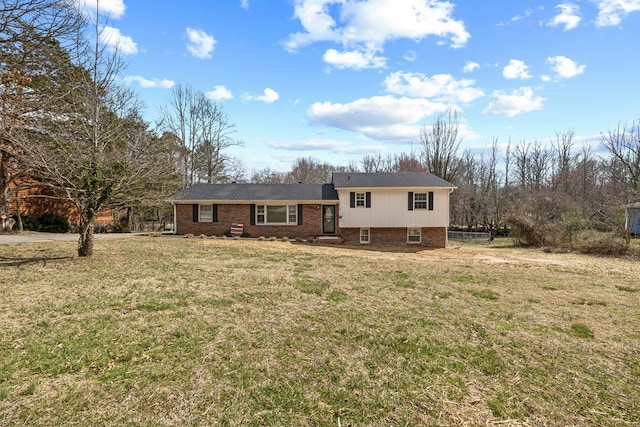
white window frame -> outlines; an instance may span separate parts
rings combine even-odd
[[[428,193],[414,193],[413,197],[414,209],[415,210],[427,210],[428,206]]]
[[[213,206],[210,204],[201,204],[199,205],[198,214],[198,221],[201,222],[213,222]],[[207,210],[209,211],[207,212],[203,212]]]
[[[366,192],[356,192],[355,195],[355,207],[359,208],[360,207],[366,207]]]
[[[422,234],[422,229],[418,227],[411,227],[407,228],[407,243],[412,244],[420,244],[422,239],[421,240]]]
[[[371,235],[370,230],[369,228],[360,228],[360,244],[369,244],[371,239]]]
[[[256,225],[298,225],[298,204],[292,205],[256,205]],[[285,207],[285,222],[274,222],[269,220],[269,208],[273,208],[276,207]]]

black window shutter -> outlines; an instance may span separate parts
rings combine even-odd
[[[250,204],[250,225],[255,225],[256,223],[256,205],[254,204]]]
[[[370,208],[371,206],[371,192],[366,192],[365,206],[366,208]]]
[[[303,223],[303,206],[302,204],[298,204],[297,209],[297,223],[298,225],[302,225]]]
[[[413,192],[408,192],[408,210],[413,210],[414,206],[414,201]]]
[[[199,220],[199,205],[197,204],[193,204],[193,222],[198,222]]]
[[[214,222],[218,222],[218,206],[217,204],[213,204],[212,207],[212,221]]]
[[[432,191],[428,193],[428,210],[434,210],[434,194]]]
[[[350,192],[350,206],[351,208],[355,208],[355,192]]]

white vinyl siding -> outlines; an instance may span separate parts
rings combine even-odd
[[[403,227],[407,228],[444,227],[449,227],[449,188],[382,188],[378,189],[338,189],[340,203],[338,215],[340,228],[392,228]],[[371,208],[365,209],[359,208],[350,210],[350,193],[354,191],[364,193],[370,190],[372,202]],[[427,195],[427,209],[407,209],[407,196],[410,191],[414,193],[422,193]],[[429,210],[429,192],[433,193],[433,210]]]

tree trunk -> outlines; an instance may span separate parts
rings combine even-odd
[[[0,150],[0,215],[9,215],[9,193],[10,171],[10,155],[6,152]]]
[[[93,218],[87,221],[82,220],[81,226],[80,235],[78,243],[78,257],[88,257],[93,255],[94,237],[94,220]]]
[[[19,197],[18,188],[15,189],[16,195],[16,205],[17,223],[18,229],[20,232],[24,231],[21,212],[20,201]]]

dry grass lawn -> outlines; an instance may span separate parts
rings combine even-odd
[[[93,259],[76,259],[74,242],[0,246],[0,426],[102,425],[107,426],[415,426],[419,425],[606,426],[640,426],[640,263],[636,260],[550,253],[498,244],[456,244],[449,249],[397,252],[369,248],[325,247],[280,242],[140,237],[133,239],[97,241]]]

